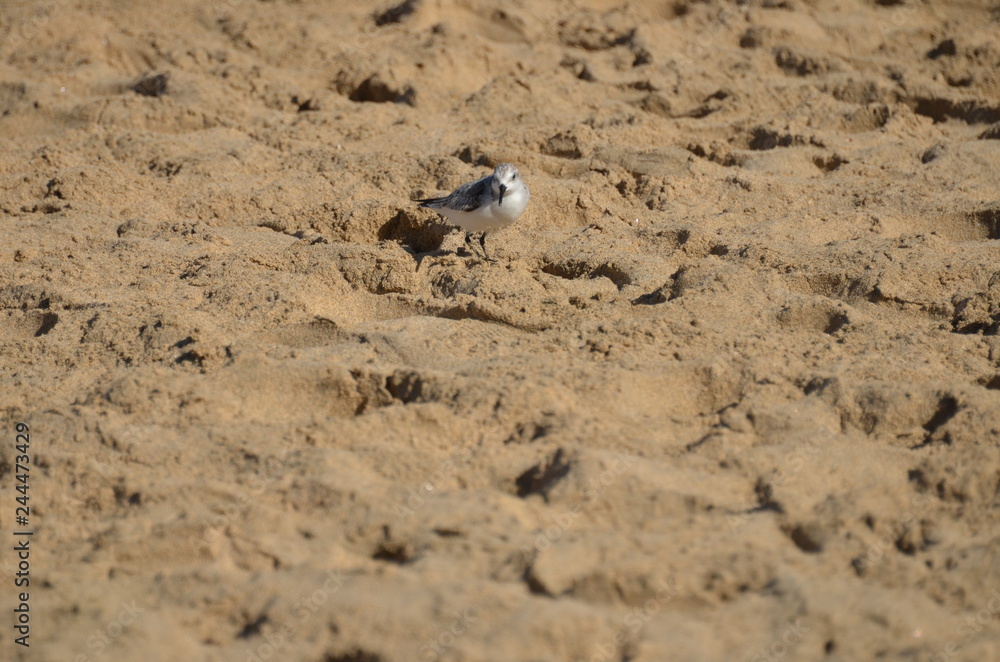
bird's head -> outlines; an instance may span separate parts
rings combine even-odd
[[[501,207],[503,203],[503,198],[507,190],[518,183],[520,176],[517,169],[514,165],[507,163],[503,163],[495,167],[493,175],[493,187],[494,191],[498,196],[498,203]]]

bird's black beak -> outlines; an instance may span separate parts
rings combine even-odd
[[[504,195],[507,189],[506,185],[501,184],[500,186],[499,184],[499,196],[498,205],[502,207],[502,203]]]

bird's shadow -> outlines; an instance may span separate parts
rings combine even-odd
[[[380,227],[378,233],[379,240],[395,241],[419,263],[429,257],[440,257],[452,255],[462,258],[474,258],[479,262],[495,263],[496,260],[475,250],[467,235],[466,242],[455,249],[442,249],[442,244],[447,236],[458,229],[454,226],[438,219],[427,219],[417,210],[401,209],[396,215]]]
[[[461,245],[454,249],[444,249],[440,248],[424,252],[420,252],[411,246],[401,245],[404,251],[412,257],[417,264],[417,270],[419,271],[424,261],[429,258],[436,258],[453,257],[465,261],[467,267],[475,266],[481,264],[498,264],[497,260],[491,257],[485,257],[471,249],[468,245]]]
[[[378,239],[396,241],[416,253],[423,254],[440,250],[441,245],[445,237],[454,230],[454,227],[438,221],[428,221],[424,214],[414,209],[401,209],[389,220],[378,229]]]

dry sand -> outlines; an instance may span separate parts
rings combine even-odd
[[[0,14],[0,394],[3,563],[3,660],[290,660],[322,661],[1000,660],[1000,9],[994,0],[550,2],[463,0],[137,3],[102,0],[4,1]],[[488,239],[495,265],[459,251],[463,237],[411,199],[449,191],[506,160],[518,164],[533,194],[522,220]],[[12,645],[15,424],[31,426],[31,648]]]

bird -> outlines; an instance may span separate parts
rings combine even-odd
[[[433,209],[466,232],[466,244],[471,248],[470,237],[478,232],[484,258],[493,262],[486,251],[485,238],[487,233],[498,230],[514,223],[524,213],[530,198],[530,193],[517,168],[509,163],[502,163],[496,166],[492,174],[460,186],[447,196],[415,200],[421,208]]]

